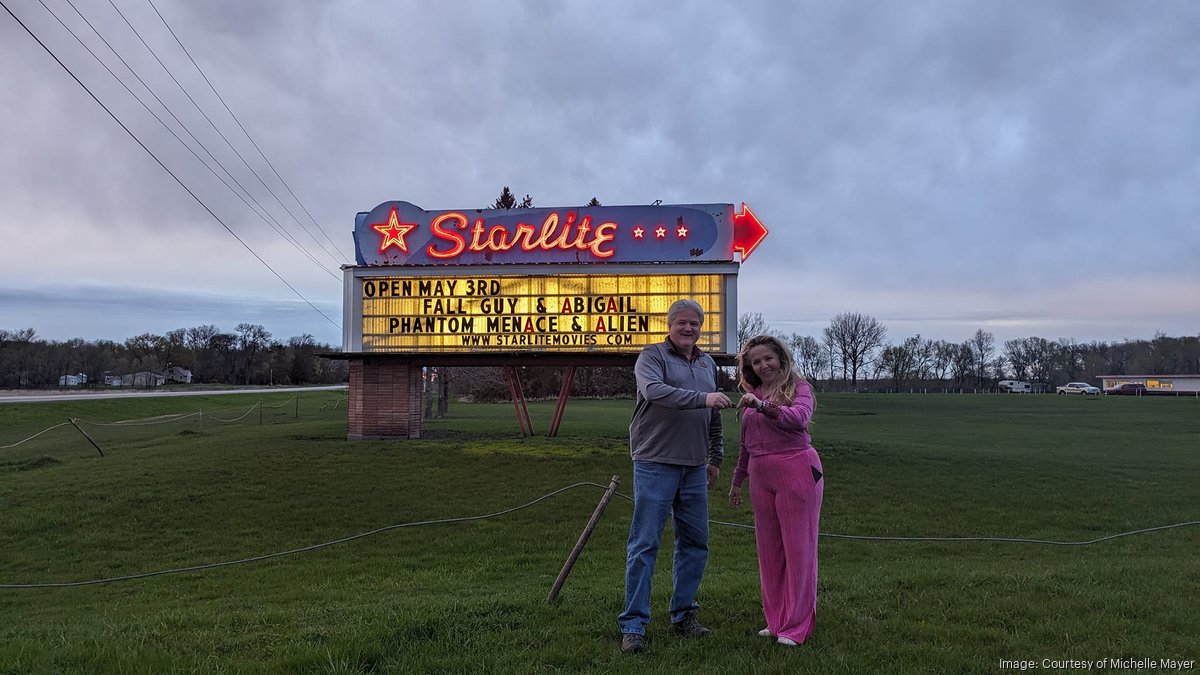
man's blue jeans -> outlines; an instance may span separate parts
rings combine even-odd
[[[675,543],[673,566],[673,594],[668,607],[672,623],[682,619],[686,613],[699,607],[695,598],[707,561],[708,541],[707,467],[703,465],[692,467],[640,461],[634,461],[634,508],[627,548],[626,601],[624,611],[617,617],[621,632],[643,634],[650,619],[651,584],[662,533],[668,516],[673,512]]]

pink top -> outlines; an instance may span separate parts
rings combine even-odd
[[[803,380],[797,383],[795,401],[789,405],[777,405],[773,403],[765,403],[762,413],[750,407],[743,414],[741,425],[740,453],[732,481],[733,486],[740,486],[747,476],[750,457],[811,449],[811,438],[808,432],[808,426],[813,414],[815,399],[811,385]],[[759,387],[751,392],[762,401],[764,393]]]

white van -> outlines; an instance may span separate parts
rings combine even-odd
[[[1011,380],[1002,380],[997,383],[997,389],[1002,392],[1011,393],[1032,393],[1032,388],[1030,382]]]

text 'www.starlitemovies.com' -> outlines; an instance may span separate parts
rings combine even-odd
[[[1102,671],[1106,672],[1127,671],[1194,672],[1198,661],[1191,659],[1115,657],[1115,658],[1083,659],[1060,658],[1024,659],[1000,659],[999,666],[1001,670],[1027,671],[1036,670],[1061,671]]]

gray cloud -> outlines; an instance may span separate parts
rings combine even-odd
[[[1199,283],[1200,141],[1193,128],[1200,117],[1200,5],[1180,2],[1137,4],[1106,0],[1012,5],[988,2],[722,3],[450,3],[270,2],[158,3],[163,12],[348,262],[353,214],[391,198],[430,208],[484,206],[506,185],[544,205],[577,205],[596,195],[606,204],[748,201],[772,232],[743,268],[739,308],[812,334],[837,311],[869,312],[905,332],[961,340],[981,326],[1007,337],[1029,334],[1100,339],[1200,332],[1192,300]],[[0,89],[22,93],[0,99],[0,241],[0,261],[10,286],[38,288],[55,280],[59,261],[80,281],[128,290],[164,287],[163,274],[186,279],[187,288],[232,298],[260,291],[283,305],[300,301],[262,269],[10,21],[0,27]],[[16,2],[13,7],[227,223],[304,293],[331,307],[341,302],[336,283],[289,247],[203,169],[94,64],[35,2]],[[177,105],[177,112],[250,190],[262,191],[111,12],[83,9]],[[245,142],[145,4],[120,3],[233,140]],[[0,325],[27,325],[28,303],[0,306]],[[130,251],[167,261],[141,266],[102,264]],[[312,248],[316,248],[269,196],[261,202]],[[125,315],[130,335],[149,320],[131,301]],[[73,230],[87,250],[72,250]],[[314,328],[327,323],[309,309]],[[811,292],[779,294],[788,285]]]

